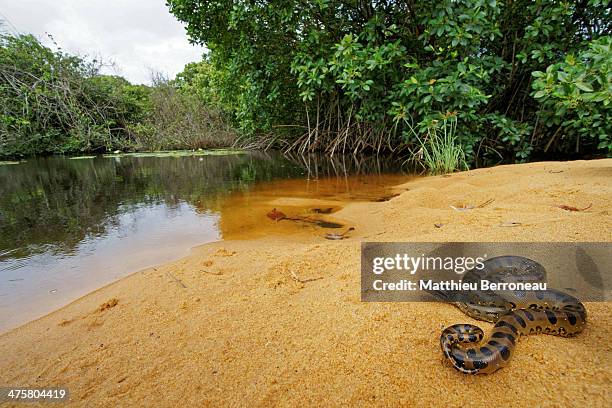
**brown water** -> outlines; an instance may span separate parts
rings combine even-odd
[[[239,154],[178,157],[101,157],[75,160],[58,157],[29,160],[22,164],[0,166],[0,331],[4,331],[50,312],[89,292],[138,270],[186,256],[194,246],[222,239],[249,239],[264,236],[312,236],[340,230],[320,227],[320,221],[345,223],[334,214],[348,202],[384,200],[392,194],[392,187],[409,179],[388,161],[372,159],[364,160],[345,159],[289,158],[277,154],[243,153]],[[275,207],[294,220],[273,221],[265,215]]]
[[[226,197],[220,211],[219,230],[224,239],[248,239],[268,236],[287,236],[306,237],[321,236],[328,232],[342,232],[351,226],[335,214],[348,203],[359,201],[383,201],[393,197],[395,193],[392,187],[407,181],[409,176],[401,174],[384,173],[378,174],[357,175],[342,177],[331,177],[327,176],[315,179],[299,179],[279,180],[258,184],[248,191],[236,192]],[[275,208],[289,218],[274,222],[265,215]],[[340,228],[321,228],[320,221],[341,224]]]

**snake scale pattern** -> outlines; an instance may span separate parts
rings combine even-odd
[[[457,324],[444,329],[439,340],[445,357],[451,362],[454,368],[465,374],[490,374],[507,365],[513,353],[518,339],[522,336],[534,334],[547,334],[568,337],[576,335],[584,329],[586,322],[586,309],[579,300],[563,292],[555,290],[504,293],[494,292],[471,292],[468,298],[454,303],[463,312],[474,318],[496,323],[486,344],[478,346],[485,336],[481,328],[468,324]],[[546,273],[541,265],[527,258],[515,256],[503,256],[490,259],[484,262],[485,267],[479,271],[474,269],[466,273],[463,278],[464,282],[486,279],[495,282],[542,282]]]

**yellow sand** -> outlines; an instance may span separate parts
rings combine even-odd
[[[589,321],[584,333],[570,339],[541,335],[522,339],[509,366],[491,376],[467,376],[457,372],[444,362],[437,342],[442,327],[456,323],[476,323],[451,305],[426,303],[360,303],[360,241],[611,241],[612,159],[605,160],[504,166],[412,181],[398,188],[404,193],[388,202],[350,204],[331,216],[357,227],[351,240],[327,241],[315,234],[305,233],[289,240],[280,236],[238,241],[227,241],[199,247],[189,257],[170,264],[141,271],[97,291],[45,317],[0,336],[0,386],[69,386],[73,406],[365,406],[429,405],[450,407],[467,406],[606,406],[611,399],[612,303],[587,304]],[[456,212],[448,205],[477,204],[494,197],[492,205],[468,212]],[[583,207],[593,202],[591,210],[575,213],[553,207],[559,204]],[[519,228],[498,227],[504,221],[522,222]],[[492,325],[480,323],[487,331]]]

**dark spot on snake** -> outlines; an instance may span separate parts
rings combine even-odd
[[[504,346],[500,351],[502,358],[506,361],[509,359],[510,355],[510,351],[508,347]]]
[[[536,291],[536,293],[535,294],[538,299],[541,300],[544,298],[544,293],[541,291]]]
[[[540,309],[540,306],[537,304],[530,304],[529,307],[529,309],[536,310]]]
[[[571,313],[567,312],[566,313],[566,314],[568,318],[569,322],[571,325],[575,325],[577,323],[577,319],[575,315]]]
[[[520,291],[518,290],[514,292],[515,296],[522,299],[523,298],[526,296],[526,291]]]
[[[473,360],[477,358],[476,350],[472,348],[467,350],[467,357]]]
[[[503,321],[500,321],[494,326],[498,328],[505,327],[507,327],[515,334],[519,333],[518,332],[516,328],[511,324],[507,322],[502,320]]]
[[[545,335],[546,334],[550,334],[551,329],[548,327],[547,326],[544,330]]]
[[[446,337],[449,342],[453,342],[453,338],[454,339],[452,335],[448,334],[450,335],[446,335],[448,336]]]
[[[536,326],[535,330],[536,334],[540,334],[542,331],[542,327],[540,326]]]
[[[454,361],[456,366],[459,367],[464,367],[465,362],[463,356],[460,355],[460,350],[456,350],[453,354],[452,352],[452,358]]]
[[[516,312],[514,315],[515,320],[519,323],[521,327],[525,328],[526,327],[526,323]]]
[[[483,369],[487,367],[488,365],[488,363],[484,361],[480,360],[474,360],[473,363],[472,363],[475,369]]]
[[[496,332],[492,334],[493,339],[494,338],[505,338],[509,340],[512,344],[515,344],[515,337],[508,333],[500,332]]]
[[[545,313],[547,317],[549,322],[554,325],[555,324],[557,323],[557,318],[554,313],[551,312],[547,310]]]
[[[485,356],[488,357],[492,355],[493,353],[493,351],[488,348],[489,347],[484,346],[480,348],[480,352]]]
[[[516,304],[512,302],[509,302],[510,308],[512,309],[516,309]]]
[[[490,340],[487,344],[487,345],[492,347],[498,350],[500,350],[505,347],[505,346],[498,342],[494,340]]]
[[[474,334],[470,334],[468,338],[468,341],[471,342],[476,342],[477,340],[477,336]]]
[[[534,317],[532,313],[527,310],[523,310],[523,312],[528,320],[531,321],[535,320],[534,319]]]

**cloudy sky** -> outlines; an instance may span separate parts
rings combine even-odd
[[[0,20],[7,20],[3,27],[4,31],[34,34],[47,44],[51,44],[45,33],[51,34],[60,47],[66,51],[99,58],[115,64],[114,68],[106,68],[106,72],[121,75],[134,83],[148,83],[151,70],[164,72],[172,78],[189,62],[200,60],[202,48],[189,45],[184,28],[169,12],[165,4],[165,0],[0,0]]]

